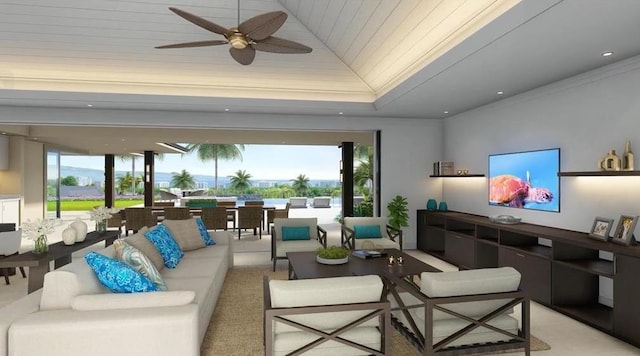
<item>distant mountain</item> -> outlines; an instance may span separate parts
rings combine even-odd
[[[72,176],[76,177],[81,185],[95,184],[101,187],[105,179],[103,170],[68,166],[61,166],[61,177]],[[170,183],[172,178],[173,173],[167,172],[155,172],[154,179],[155,183]],[[251,180],[256,184],[261,185],[262,182],[269,184],[273,183],[284,184],[290,184],[290,179],[262,179],[256,178]],[[193,175],[195,182],[206,182],[211,189],[214,185],[214,176],[204,175]],[[334,180],[311,180],[310,183],[313,186],[335,186],[339,183]],[[230,179],[225,176],[218,176],[218,182],[220,186],[225,186],[229,184]],[[115,172],[116,177],[123,176],[129,171],[124,171],[120,170]],[[141,172],[136,173],[141,175]]]

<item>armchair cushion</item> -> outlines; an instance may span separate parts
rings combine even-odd
[[[155,284],[132,267],[124,263],[119,261],[92,251],[85,255],[85,259],[89,265],[94,271],[99,281],[106,287],[113,292],[120,293],[145,292],[158,290]]]
[[[382,238],[381,230],[379,225],[354,225],[355,239],[374,238]]]
[[[310,240],[310,235],[309,226],[282,226],[282,241],[295,240]]]
[[[500,268],[489,268],[447,272],[423,272],[421,275],[421,292],[430,297],[440,297],[494,293],[516,291],[520,283],[521,274],[512,267],[502,267]]]

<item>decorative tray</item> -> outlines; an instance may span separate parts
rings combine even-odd
[[[508,224],[518,224],[520,223],[522,219],[518,217],[516,217],[509,215],[499,215],[495,216],[489,216],[490,221],[495,222],[493,223]]]

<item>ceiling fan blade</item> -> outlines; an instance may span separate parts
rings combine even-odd
[[[222,35],[224,35],[229,31],[223,27],[191,13],[184,11],[174,7],[169,7],[169,9],[178,15],[190,22],[209,31]]]
[[[248,65],[252,63],[255,57],[255,49],[250,46],[248,46],[243,49],[238,49],[230,47],[229,51],[232,57],[239,63],[243,65]]]
[[[253,40],[262,40],[268,37],[274,33],[283,25],[287,18],[287,14],[281,11],[276,11],[255,16],[245,21],[238,26],[238,30]]]
[[[276,53],[308,53],[312,52],[312,48],[296,42],[276,37],[271,36],[261,41],[251,44],[257,50]]]
[[[156,46],[155,49],[177,48],[198,47],[211,46],[227,44],[228,42],[225,40],[210,40],[206,41],[200,41],[181,43],[174,44],[168,45]]]

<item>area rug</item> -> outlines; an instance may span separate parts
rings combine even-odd
[[[201,356],[215,356],[222,355],[233,356],[264,355],[263,343],[263,276],[267,275],[271,279],[287,279],[287,271],[280,271],[272,272],[269,267],[235,267],[228,272],[213,315],[204,339],[201,352]],[[416,349],[393,328],[392,334],[391,355],[408,356],[419,355]],[[532,335],[531,351],[549,350],[550,346]],[[514,352],[514,350],[505,352]]]

